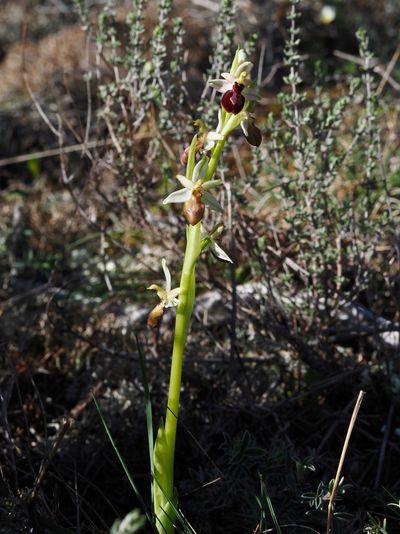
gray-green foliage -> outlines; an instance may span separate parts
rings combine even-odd
[[[184,102],[183,65],[183,40],[184,32],[182,18],[172,18],[172,0],[157,0],[157,20],[152,32],[152,38],[145,38],[145,13],[149,3],[148,0],[133,0],[124,22],[116,20],[116,0],[110,0],[100,9],[96,24],[88,25],[89,14],[82,0],[74,0],[75,7],[85,27],[90,28],[96,42],[98,66],[103,62],[102,68],[95,68],[100,98],[103,104],[101,115],[105,120],[120,160],[129,159],[132,143],[132,135],[144,121],[147,113],[152,105],[156,106],[160,130],[168,132],[175,136],[180,129],[174,116]],[[103,76],[104,60],[108,69],[107,76]]]
[[[188,112],[190,100],[185,84],[184,48],[185,25],[183,19],[174,15],[172,0],[132,0],[126,14],[121,16],[119,0],[106,0],[90,3],[91,11],[87,0],[74,0],[74,6],[96,50],[89,71],[85,76],[88,92],[96,95],[89,104],[88,125],[92,120],[92,127],[87,126],[85,135],[92,137],[100,131],[100,142],[107,142],[106,165],[118,178],[121,186],[117,197],[112,199],[115,204],[122,202],[133,213],[129,206],[134,206],[142,218],[141,199],[143,171],[137,157],[138,144],[136,140],[139,129],[149,135],[148,150],[154,159],[167,148],[168,155],[172,155],[167,138],[179,142],[183,149],[191,121]],[[236,6],[234,0],[221,0],[220,11],[215,29],[216,43],[208,76],[219,75],[221,71],[226,70],[233,50],[233,44],[236,27]],[[203,102],[203,109],[215,116],[218,104],[210,105],[208,95]],[[154,4],[156,8],[156,20],[152,23],[148,12]],[[93,158],[95,174],[99,174],[99,155]],[[202,106],[195,106],[196,118],[202,111]]]
[[[289,34],[283,57],[288,74],[284,78],[287,89],[280,94],[281,117],[270,115],[268,121],[270,162],[268,162],[269,172],[274,175],[285,214],[285,220],[290,241],[295,245],[296,258],[303,270],[303,281],[308,288],[305,304],[311,318],[321,306],[326,310],[336,306],[344,291],[352,298],[360,293],[368,283],[368,264],[385,230],[386,219],[384,178],[380,172],[378,106],[367,35],[362,31],[358,32],[362,65],[360,75],[352,78],[339,96],[331,96],[324,83],[324,69],[322,63],[316,66],[313,89],[307,93],[302,89],[303,62],[301,55],[297,5],[299,0],[292,0],[289,15]],[[289,272],[286,277],[289,288],[293,286],[293,275]],[[345,273],[353,283],[344,289]]]

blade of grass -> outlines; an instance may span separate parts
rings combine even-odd
[[[267,504],[275,529],[278,534],[282,534],[282,531],[278,522],[273,506],[270,496],[269,496],[266,483],[261,474],[259,474],[261,487],[261,499],[256,498],[261,508],[260,529],[261,532],[261,527],[265,522],[265,513],[263,509],[262,502],[263,498]]]
[[[94,395],[93,400],[108,438],[113,448],[122,467],[135,494],[138,499],[151,526],[154,533],[157,534],[155,527],[146,505],[128,469],[124,460],[117,447],[102,413],[99,405]]]
[[[273,507],[272,502],[267,492],[266,494],[266,499],[270,514],[277,533],[280,534],[282,534],[282,531],[279,524]]]
[[[139,359],[141,371],[144,390],[145,398],[145,410],[147,431],[149,454],[151,473],[152,474],[151,481],[151,498],[153,503],[154,487],[154,471],[153,452],[154,446],[153,423],[152,409],[150,393],[145,364],[145,359],[138,336],[135,333],[135,337],[139,355]]]

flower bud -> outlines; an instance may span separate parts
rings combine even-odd
[[[181,155],[180,160],[180,161],[182,165],[187,165],[189,157],[189,151],[190,147],[186,147]]]
[[[192,192],[191,198],[184,203],[183,213],[188,223],[194,226],[195,225],[202,220],[203,216],[204,216],[205,206],[202,202],[202,192],[198,189],[194,189]]]
[[[147,321],[147,325],[152,328],[155,328],[158,324],[164,312],[164,304],[165,303],[161,302],[159,304],[155,306],[149,314],[148,317]]]

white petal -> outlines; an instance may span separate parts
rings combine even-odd
[[[232,89],[232,84],[226,82],[225,80],[216,79],[214,80],[209,80],[208,83],[211,87],[215,88],[218,92],[224,93],[229,90]]]
[[[209,159],[207,156],[203,156],[203,157],[196,165],[194,169],[193,174],[192,180],[195,184],[198,180],[202,180],[205,176],[207,171]]]
[[[167,293],[169,293],[171,288],[171,275],[169,270],[167,266],[165,258],[163,258],[161,262],[165,277],[166,281],[166,285],[165,288]]]
[[[215,131],[209,131],[206,138],[207,141],[220,141],[224,140],[224,136],[221,134]]]
[[[211,150],[214,146],[215,145],[215,141],[206,141],[206,142],[203,147],[204,150],[207,151]]]
[[[233,85],[236,81],[236,79],[234,75],[229,73],[222,73],[221,75],[223,79],[225,79],[228,84],[230,85],[230,88],[231,90]]]
[[[217,200],[207,191],[206,190],[203,194],[202,199],[203,203],[207,205],[212,209],[222,214],[223,214],[223,210],[221,206]]]
[[[169,291],[168,298],[173,299],[174,299],[179,295],[180,291],[180,287],[176,288],[175,288]]]
[[[201,185],[204,190],[207,190],[213,187],[216,187],[222,184],[222,180],[218,180],[220,179],[216,180],[212,180],[208,181]]]
[[[244,63],[246,60],[246,55],[244,50],[239,48],[237,58],[238,60],[238,64]]]
[[[164,307],[166,308],[175,307],[179,304],[179,300],[175,298],[173,299],[166,299]]]
[[[170,307],[174,307],[178,305],[179,303],[179,299],[177,298],[180,292],[180,288],[179,287],[169,291],[165,302],[165,306],[166,308]]]
[[[177,191],[172,192],[168,197],[163,200],[163,204],[176,203],[181,203],[185,202],[190,199],[191,195],[191,191],[185,188],[186,189],[181,189]]]
[[[194,183],[186,177],[182,175],[177,175],[176,177],[181,184],[187,189],[191,191],[193,189],[194,185]]]
[[[212,241],[210,247],[210,248],[217,258],[221,259],[221,260],[233,263],[231,259],[219,245],[214,241]]]
[[[239,78],[241,73],[245,71],[248,75],[249,74],[253,66],[252,62],[246,61],[239,64],[234,74],[235,79],[237,79]]]

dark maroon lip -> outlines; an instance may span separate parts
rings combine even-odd
[[[232,89],[229,90],[224,93],[221,99],[221,105],[226,112],[230,113],[237,114],[243,109],[245,101],[244,97],[241,93],[244,87],[241,85],[235,82]]]
[[[240,84],[236,82],[234,82],[232,90],[237,93],[240,94],[241,94],[244,88],[244,85]]]

